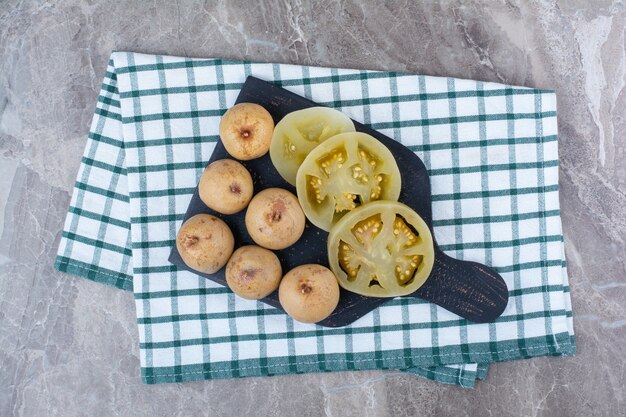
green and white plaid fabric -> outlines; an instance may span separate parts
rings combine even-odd
[[[474,81],[383,72],[207,59],[190,59],[119,52],[112,55],[97,105],[55,264],[59,270],[134,292],[140,339],[141,373],[145,383],[153,383],[308,372],[377,369],[400,369],[443,382],[472,386],[476,378],[484,378],[488,362],[575,353],[570,299],[559,210],[556,99],[554,92]],[[347,327],[333,329],[294,322],[283,313],[264,304],[237,298],[226,288],[170,265],[167,259],[193,191],[218,138],[219,117],[233,104],[248,74],[264,79],[327,106],[333,107],[395,139],[417,152],[431,174],[435,235],[443,250],[455,257],[491,265],[502,274],[511,292],[507,310],[494,324],[472,324],[432,304],[414,299],[396,298]]]

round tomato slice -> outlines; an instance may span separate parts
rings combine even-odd
[[[375,200],[398,200],[401,187],[401,176],[394,157],[386,146],[370,135],[358,131],[334,136],[319,145],[309,153],[298,171],[296,182],[298,198],[307,218],[316,226],[327,231],[345,214],[359,206]]]
[[[434,259],[434,249],[432,236],[428,227],[422,218],[409,207],[399,202],[377,201],[362,206],[347,214],[332,227],[328,239],[328,252],[330,268],[336,276],[340,285],[347,290],[366,296],[377,297],[393,297],[411,294],[423,285],[432,270]]]
[[[306,109],[295,111],[288,114],[275,126],[270,147],[270,157],[279,174],[288,182],[295,186],[298,169],[310,151],[320,143],[337,134],[347,132],[354,132],[355,128],[351,119],[340,111],[324,107],[312,107]]]

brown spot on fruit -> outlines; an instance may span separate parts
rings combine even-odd
[[[235,182],[230,185],[229,189],[231,192],[232,193],[237,194],[241,194],[241,185]]]
[[[280,200],[277,200],[272,203],[270,215],[268,217],[269,222],[279,222],[282,218],[283,213],[287,211],[287,208],[285,203],[282,199],[278,199]]]
[[[313,290],[311,284],[307,281],[305,282],[300,283],[300,292],[303,294],[310,294]]]
[[[199,241],[198,237],[194,235],[187,235],[187,234],[182,237],[182,245],[187,248],[189,248],[194,245]],[[202,224],[205,222],[201,222]]]
[[[249,281],[253,280],[260,270],[256,268],[246,268],[241,271],[241,272],[240,276],[243,282],[244,281]]]
[[[278,210],[273,210],[269,213],[268,214],[268,222],[273,223],[279,222],[282,218],[282,211]]]

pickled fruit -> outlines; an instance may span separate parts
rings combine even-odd
[[[286,115],[275,127],[270,148],[270,155],[272,162],[282,177],[292,185],[296,185],[296,177],[298,169],[310,151],[322,142],[337,134],[347,132],[354,132],[355,128],[351,119],[339,111],[324,107],[312,107],[306,109],[295,111]]]
[[[253,183],[251,175],[245,167],[239,162],[229,159],[221,159],[213,162],[206,167],[199,181],[198,190],[200,199],[210,208],[222,214],[234,214],[244,209],[248,204],[253,194]]]
[[[359,132],[352,132],[337,135],[327,140],[311,151],[299,168],[296,182],[298,197],[307,218],[316,226],[327,231],[345,214],[361,205],[377,200],[397,200],[400,194],[401,182],[400,172],[393,156],[387,147],[370,135]]]
[[[421,217],[410,208],[402,203],[387,201],[378,201],[361,206],[346,215],[331,229],[328,240],[329,266],[336,276],[340,285],[347,290],[366,296],[381,297],[393,297],[411,294],[424,284],[432,269],[434,261],[434,249],[432,236],[428,227]]]
[[[272,117],[268,111],[260,105],[253,103],[239,103],[230,108],[223,116],[220,122],[219,131],[222,142],[228,153],[238,160],[251,160],[262,156],[268,152],[270,145],[274,127],[274,122]]]
[[[212,215],[206,214],[197,214],[183,223],[177,235],[176,242],[177,249],[182,259],[187,266],[197,271],[209,274],[215,273],[225,265],[233,252],[234,244],[234,238],[230,229],[226,223],[220,219]]]
[[[304,232],[305,224],[305,216],[295,195],[286,190],[278,188],[268,188],[254,196],[248,207],[245,217],[245,222],[248,233],[255,243],[265,248],[276,250],[287,248],[296,242]]]
[[[313,264],[305,264],[297,267],[289,271],[282,279],[279,289],[279,300],[282,307],[293,319],[305,323],[316,323],[326,318],[334,311],[338,304],[340,295],[339,287],[335,276],[329,269],[321,265]]]
[[[257,300],[265,297],[276,290],[280,283],[282,276],[282,270],[280,262],[278,258],[272,251],[253,245],[249,245],[238,248],[232,255],[226,266],[225,275],[228,286],[233,292],[243,298],[253,300]]]

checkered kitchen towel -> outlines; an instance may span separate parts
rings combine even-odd
[[[468,386],[485,376],[488,362],[540,356],[574,354],[575,347],[559,210],[556,99],[554,92],[466,80],[380,72],[210,59],[191,59],[118,52],[112,55],[100,95],[62,236],[55,267],[60,270],[134,292],[140,339],[141,378],[148,383],[309,372],[374,369],[401,369],[439,381]],[[443,250],[452,256],[493,266],[505,279],[511,294],[508,307],[494,324],[473,324],[433,304],[410,298],[396,298],[343,329],[296,323],[283,313],[264,304],[235,297],[228,289],[171,265],[167,259],[196,184],[218,138],[219,118],[234,102],[248,74],[270,81],[327,106],[333,107],[399,141],[417,153],[431,174],[435,236]]]

